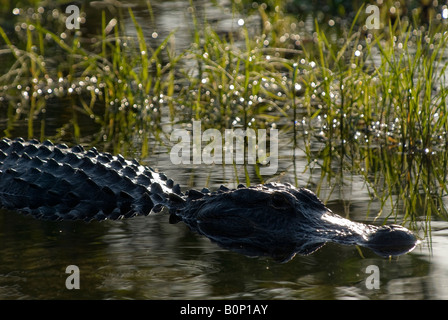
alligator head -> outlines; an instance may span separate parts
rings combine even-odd
[[[222,247],[249,256],[269,256],[281,262],[289,261],[297,254],[305,255],[310,254],[322,247],[327,242],[333,242],[348,245],[357,245],[369,248],[381,256],[395,256],[410,252],[416,245],[417,241],[415,236],[407,229],[399,225],[376,226],[351,221],[333,213],[320,201],[314,193],[304,188],[298,189],[289,184],[270,183],[252,187],[242,187],[232,190],[222,187],[216,192],[189,192],[184,204],[171,211],[172,215],[171,222],[183,221],[193,230],[207,237]]]

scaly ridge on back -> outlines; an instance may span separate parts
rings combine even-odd
[[[81,146],[70,148],[63,144],[55,145],[49,141],[41,143],[35,140],[27,141],[19,138],[14,140],[4,139],[0,141],[0,200],[3,207],[14,209],[41,219],[56,220],[80,219],[89,221],[96,220],[128,218],[138,215],[148,215],[156,204],[166,205],[169,192],[181,193],[179,186],[174,186],[173,181],[147,167],[141,165],[135,160],[129,161],[124,159],[121,155],[113,156],[108,153],[100,153],[94,148],[87,151]]]

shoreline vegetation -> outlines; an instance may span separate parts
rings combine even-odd
[[[448,218],[444,203],[447,195],[448,139],[446,68],[447,64],[447,20],[440,12],[435,12],[427,23],[421,23],[418,10],[400,17],[399,7],[394,11],[384,3],[380,8],[380,29],[367,29],[365,23],[368,15],[363,5],[350,22],[339,18],[304,20],[286,11],[281,1],[271,1],[266,4],[247,4],[233,1],[231,11],[235,22],[232,32],[219,32],[192,0],[187,13],[191,20],[191,44],[186,48],[177,48],[176,35],[186,30],[175,29],[162,38],[155,28],[154,9],[149,0],[145,9],[151,19],[141,22],[132,7],[118,7],[113,16],[107,8],[98,12],[101,22],[97,30],[88,29],[89,19],[81,8],[81,26],[79,30],[67,30],[63,7],[51,8],[30,4],[29,8],[10,8],[11,24],[0,25],[0,106],[4,136],[11,137],[19,133],[27,137],[102,146],[110,152],[126,154],[130,146],[138,150],[137,154],[143,159],[153,152],[150,140],[170,147],[169,133],[175,128],[184,128],[199,120],[204,130],[209,128],[221,131],[232,128],[271,129],[277,128],[293,151],[288,161],[294,165],[297,149],[309,160],[305,172],[320,172],[320,181],[314,190],[319,194],[322,185],[336,186],[343,183],[343,175],[361,176],[372,198],[381,202],[378,218],[412,224],[424,220],[425,232],[430,231],[430,220]],[[59,117],[58,126],[46,124],[53,117]],[[298,170],[293,170],[296,186]],[[246,173],[246,184],[251,182]]]

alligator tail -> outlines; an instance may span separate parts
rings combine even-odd
[[[158,209],[168,205],[168,193],[173,192],[180,194],[180,189],[178,185],[174,186],[171,180],[148,167],[142,166],[136,161],[125,160],[121,155],[113,156],[108,153],[100,153],[94,148],[88,151],[84,150],[81,146],[70,148],[63,144],[55,145],[49,141],[41,143],[35,140],[27,141],[20,139],[10,140],[6,138],[0,141],[0,205],[5,208],[17,210],[40,219],[51,220],[97,220],[129,218],[138,215],[148,215],[156,205]]]

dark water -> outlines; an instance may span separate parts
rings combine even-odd
[[[432,239],[424,239],[412,253],[391,260],[380,258],[367,250],[328,244],[313,255],[296,257],[288,263],[280,264],[264,258],[250,258],[221,249],[207,239],[190,232],[184,224],[169,225],[167,216],[163,214],[120,221],[92,222],[45,222],[0,209],[0,299],[448,299],[448,222],[431,221]],[[167,153],[162,151],[149,156],[144,162],[164,172],[184,189],[208,187],[212,190],[222,184],[232,187],[238,184],[243,167],[236,174],[233,166],[173,166]],[[371,202],[367,190],[360,177],[352,176],[344,179],[343,183],[330,194],[330,186],[323,186],[321,197],[328,199],[327,204],[334,212],[355,220],[371,222],[380,209],[378,204]],[[321,176],[319,171],[307,171],[308,159],[300,149],[296,150],[295,164],[291,159],[290,136],[280,136],[279,171],[285,173],[274,179],[283,182],[294,182],[296,178],[299,185],[316,186]],[[170,1],[166,3],[155,2],[154,9],[157,14],[160,37],[176,26],[188,24],[187,20],[183,21],[185,2]],[[73,264],[79,268],[80,289],[67,290],[66,281],[70,275],[65,269]],[[379,286],[370,289],[372,282],[365,268],[372,265],[378,267]],[[216,10],[217,20],[224,29],[233,23],[228,15],[220,16]],[[191,39],[181,33],[175,41],[189,43]],[[47,120],[47,129],[58,122],[56,118]],[[252,182],[258,180],[252,169],[248,168]],[[92,130],[84,126],[83,132]],[[22,132],[19,124],[16,132]]]
[[[2,212],[0,220],[1,229],[0,298],[5,299],[70,299],[74,298],[91,299],[287,299],[412,299],[447,298],[446,237],[447,224],[434,224],[432,253],[420,245],[413,253],[389,261],[364,251],[364,259],[355,248],[328,245],[313,255],[304,257],[298,256],[289,263],[279,264],[266,259],[248,258],[220,249],[206,239],[189,232],[184,225],[169,225],[165,216],[138,218],[127,221],[96,223],[51,223],[37,221],[8,212]],[[68,265],[77,265],[80,271],[80,290],[67,290],[65,283],[68,276],[65,272]],[[368,265],[377,265],[380,272],[380,288],[376,289],[367,289],[368,275],[365,271]]]
[[[448,241],[448,223],[432,221],[432,245],[424,240],[412,253],[390,260],[381,258],[365,249],[360,253],[356,248],[329,244],[311,256],[297,256],[288,263],[280,264],[264,258],[250,258],[221,249],[207,239],[190,232],[184,224],[169,225],[167,215],[162,213],[152,216],[120,221],[92,222],[44,222],[9,211],[2,210],[0,217],[0,299],[7,299],[351,299],[448,299],[448,267],[447,263]],[[220,168],[203,168],[191,174],[191,169],[176,168],[176,174],[170,175],[170,161],[160,154],[157,161],[169,176],[175,176],[182,185],[188,185],[193,179],[193,185],[199,187],[213,173],[220,177]],[[341,214],[348,212],[352,219],[365,221],[369,203],[362,200],[343,201],[339,199],[327,203],[332,210]],[[80,289],[67,290],[66,285],[66,268],[71,265],[79,267]],[[379,271],[379,288],[368,289],[372,279],[365,269],[371,265],[377,266]],[[362,194],[356,184],[343,190],[347,196],[353,187],[352,195],[358,197]]]

